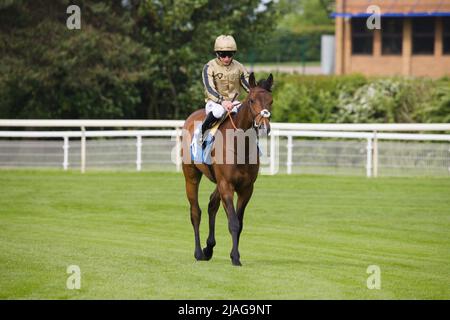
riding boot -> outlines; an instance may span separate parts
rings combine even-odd
[[[204,143],[204,135],[207,130],[209,130],[218,119],[213,115],[213,112],[209,112],[211,113],[208,113],[203,123],[202,124],[200,138],[200,144]],[[203,144],[202,147],[204,147]]]

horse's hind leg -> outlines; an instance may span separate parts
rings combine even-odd
[[[193,226],[195,239],[195,246],[194,257],[198,260],[205,260],[205,257],[201,248],[199,230],[201,218],[201,210],[198,203],[198,192],[200,180],[202,175],[200,171],[193,167],[183,167],[186,183],[186,193],[190,204],[190,208],[191,220]]]
[[[211,195],[210,194],[210,199],[208,207],[209,221],[209,235],[207,241],[207,246],[203,250],[204,255],[207,260],[211,260],[213,253],[213,249],[216,244],[215,237],[215,220],[217,212],[220,206],[220,196],[217,187]]]

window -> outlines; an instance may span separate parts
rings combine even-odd
[[[402,55],[403,33],[403,19],[399,18],[387,18],[382,20],[381,30],[382,32],[382,55]]]
[[[450,17],[445,17],[442,19],[443,23],[443,53],[446,54],[450,54]]]
[[[417,18],[413,20],[413,54],[434,54],[435,34],[435,18]]]
[[[366,19],[355,18],[351,20],[352,26],[352,54],[366,54],[370,55],[373,54],[373,31],[367,28]]]

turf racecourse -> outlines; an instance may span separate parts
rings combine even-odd
[[[178,173],[90,172],[85,174],[46,170],[0,170],[0,299],[450,299],[450,178],[390,178],[370,179],[355,177],[307,176],[259,176],[254,195],[247,209],[240,249],[243,267],[233,267],[230,262],[231,241],[224,211],[219,209],[216,228],[217,244],[213,259],[208,262],[195,262],[193,255],[193,233],[185,197],[183,175]],[[204,180],[201,187],[201,206],[203,210],[201,241],[205,244],[207,233],[207,198],[214,185]],[[68,265],[78,265],[81,270],[81,290],[68,290],[66,286]],[[366,272],[369,265],[378,265],[381,271],[381,290],[368,290],[366,283],[369,276]]]

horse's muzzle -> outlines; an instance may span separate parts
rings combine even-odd
[[[258,126],[258,135],[261,136],[265,136],[269,135],[270,131],[270,118],[271,114],[267,109],[263,109],[260,113],[261,121]]]
[[[269,135],[271,128],[270,129],[270,124],[268,120],[265,120],[261,122],[261,123],[258,127],[258,135],[261,136],[265,136]]]

